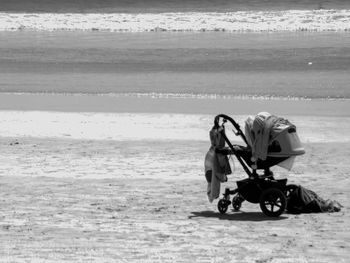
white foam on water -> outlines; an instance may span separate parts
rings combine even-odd
[[[217,12],[151,13],[130,14],[122,13],[88,13],[84,14],[80,13],[0,13],[0,31],[9,31],[26,30],[43,31],[66,30],[87,30],[129,32],[170,31],[217,31],[240,32],[253,32],[296,31],[346,31],[350,30],[350,10],[286,10],[282,11],[245,11],[221,13]]]
[[[160,140],[209,141],[209,133],[215,116],[207,115],[175,114],[153,113],[83,113],[61,112],[27,111],[0,111],[0,136],[5,137],[27,137],[50,138],[59,138],[89,140],[113,140],[117,141],[140,140]],[[297,126],[297,130],[300,138],[303,142],[350,142],[350,117],[284,116]],[[232,116],[243,128],[244,121],[248,116],[240,115]],[[229,135],[231,139],[238,140],[234,136]]]

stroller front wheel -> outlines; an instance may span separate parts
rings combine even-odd
[[[218,209],[221,214],[225,214],[226,213],[230,202],[228,200],[224,199],[220,199],[217,205]]]
[[[260,207],[263,213],[268,216],[273,217],[277,217],[279,216],[285,211],[286,207],[286,198],[283,192],[280,190],[276,188],[270,188],[262,192],[260,199]]]

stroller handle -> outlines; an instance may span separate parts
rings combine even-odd
[[[225,122],[228,121],[233,125],[237,132],[234,133],[238,136],[241,136],[243,140],[246,144],[247,145],[249,145],[245,136],[240,127],[238,123],[236,123],[234,119],[233,119],[229,116],[224,114],[220,114],[215,117],[214,122],[215,127],[219,127],[220,118],[222,118],[224,123]]]

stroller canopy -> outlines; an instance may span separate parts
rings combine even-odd
[[[266,112],[262,112],[255,116],[255,118],[249,116],[245,123],[245,134],[248,143],[252,150],[252,156],[254,160],[260,159],[262,160],[266,160],[267,156],[276,157],[293,157],[304,154],[305,151],[296,132],[296,126],[286,119],[272,115]]]

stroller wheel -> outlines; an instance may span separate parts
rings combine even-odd
[[[237,211],[239,211],[241,207],[241,203],[233,203],[232,205],[234,210]]]
[[[260,207],[264,214],[268,216],[275,217],[277,217],[281,215],[284,211],[286,207],[286,198],[283,192],[280,190],[276,188],[270,188],[262,192],[260,199]]]
[[[227,212],[228,206],[230,202],[229,201],[224,199],[220,199],[217,206],[219,211],[221,214],[225,214]]]
[[[239,211],[242,205],[242,203],[244,200],[244,198],[239,194],[238,194],[232,198],[232,206],[235,211]]]

